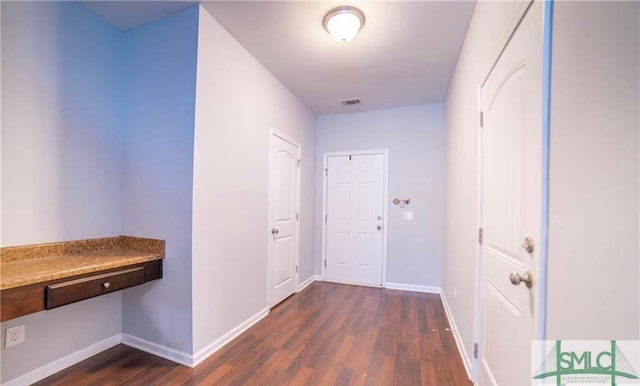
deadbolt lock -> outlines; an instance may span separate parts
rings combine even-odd
[[[524,243],[521,245],[523,249],[525,249],[528,253],[532,253],[534,250],[534,241],[532,237],[527,237],[524,239]]]

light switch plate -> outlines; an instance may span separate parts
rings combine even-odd
[[[413,220],[414,218],[414,216],[413,211],[404,211],[404,219],[407,220]]]

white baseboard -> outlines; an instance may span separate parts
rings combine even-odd
[[[237,326],[196,353],[193,358],[193,365],[190,367],[194,367],[235,338],[269,314],[269,308],[265,308],[260,311]]]
[[[299,284],[297,292],[301,292],[303,290],[315,281],[322,281],[322,277],[319,275],[313,275],[301,283]]]
[[[11,380],[2,384],[5,386],[19,386],[30,385],[49,376],[54,374],[103,351],[121,343],[122,339],[120,333],[112,336],[75,352],[66,356],[44,365],[25,374]]]
[[[447,301],[443,291],[440,294],[446,315],[450,323],[453,335],[466,371],[468,377],[471,381],[472,377],[470,358],[467,353],[463,344],[462,343],[462,339],[459,332]]]
[[[183,365],[189,367],[193,367],[193,357],[189,354],[176,350],[172,348],[142,339],[141,338],[124,333],[122,333],[122,343],[129,346],[166,359]]]
[[[440,287],[419,285],[407,284],[398,283],[386,282],[384,287],[388,289],[419,292],[439,294],[443,291]]]
[[[69,367],[92,356],[121,343],[188,367],[194,367],[216,351],[266,316],[269,311],[267,307],[260,311],[194,355],[189,354],[184,352],[124,333],[120,333],[56,360],[2,384],[4,386],[24,386],[32,384]]]

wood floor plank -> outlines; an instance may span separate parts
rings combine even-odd
[[[381,375],[380,380],[380,385],[385,385],[392,384],[396,370],[395,364],[396,362],[395,357],[386,355],[383,359],[383,363]]]
[[[267,385],[349,385],[399,385],[466,386],[470,385],[441,301],[438,295],[320,282],[315,282],[302,292],[291,297],[272,309],[269,315],[208,358],[194,369],[188,368],[124,345],[118,345],[41,381],[36,385]]]
[[[354,347],[351,351],[349,356],[346,361],[345,366],[346,367],[354,370],[365,371],[371,355],[371,353],[374,349],[375,344],[379,331],[377,328],[371,327],[366,327],[361,329],[359,333],[356,336],[356,340]]]
[[[212,372],[206,377],[202,381],[202,385],[211,385],[219,383],[221,379],[225,377],[233,368],[233,367],[227,364],[221,364]]]
[[[291,382],[292,383],[285,383],[283,384],[288,384],[292,386],[297,386],[306,385],[308,382],[308,380],[313,372],[313,369],[312,369],[308,367],[301,367]]]

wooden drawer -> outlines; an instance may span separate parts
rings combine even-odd
[[[82,300],[116,291],[133,286],[145,283],[145,270],[143,266],[139,266],[133,268],[97,275],[82,278],[49,285],[46,288],[46,309],[51,309]]]
[[[116,281],[111,278],[115,275],[124,274],[124,279],[131,280],[130,276],[125,274],[134,271],[134,284],[128,285],[118,284],[117,290],[139,284],[139,275],[143,275],[143,282],[147,282],[162,278],[162,260],[160,259],[141,264],[131,265],[113,269],[103,270],[93,273],[80,275],[33,284],[25,286],[11,288],[0,291],[0,322],[63,305],[116,291]],[[86,285],[92,288],[80,291],[82,296],[65,294],[69,290],[56,287],[69,287],[74,288],[73,283],[90,282],[94,280],[100,280],[97,286]],[[108,289],[101,285],[106,281],[109,281],[110,285]],[[59,296],[66,296],[63,302]],[[142,274],[137,271],[142,269]],[[53,293],[53,298],[49,293]],[[105,280],[106,276],[110,279]]]

